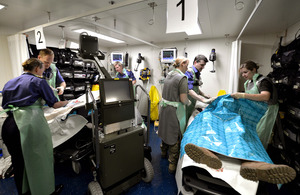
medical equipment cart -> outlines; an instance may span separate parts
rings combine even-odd
[[[92,110],[92,119],[94,135],[95,156],[96,162],[94,162],[95,169],[94,174],[94,181],[88,185],[88,190],[89,194],[119,194],[142,180],[145,182],[149,182],[153,179],[154,173],[152,165],[148,159],[144,157],[144,127],[127,125],[129,127],[123,128],[119,127],[126,125],[126,122],[122,121],[122,125],[114,123],[107,129],[99,128],[98,123],[98,110],[97,103],[93,99]],[[117,115],[129,115],[132,111],[134,104],[129,104],[120,109],[121,104],[117,107],[111,106],[106,109],[105,105],[99,109],[103,109],[99,112],[105,116],[109,116],[113,115],[113,118],[107,118],[100,116],[101,120],[113,122],[119,120]],[[88,89],[89,96],[93,96]],[[111,128],[116,130],[112,132]]]

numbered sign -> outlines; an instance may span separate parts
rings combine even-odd
[[[189,35],[202,34],[201,29],[199,24],[198,15],[198,0],[168,0],[167,3],[167,26],[166,33],[186,32]]]
[[[36,46],[38,50],[43,49],[47,48],[46,47],[46,44],[44,35],[43,31],[43,27],[37,27],[35,30],[35,34]]]

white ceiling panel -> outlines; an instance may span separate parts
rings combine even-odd
[[[79,35],[71,31],[80,28],[86,28],[93,31],[98,31],[106,35],[125,41],[121,46],[142,44],[144,41],[155,44],[163,42],[171,42],[189,39],[189,40],[198,39],[218,38],[223,37],[227,34],[231,37],[237,37],[256,5],[257,0],[199,0],[199,22],[204,34],[189,36],[184,33],[174,33],[166,34],[166,18],[167,0],[116,0],[114,5],[111,5],[108,0],[28,0],[24,1],[16,0],[0,0],[0,2],[9,6],[3,10],[0,10],[0,28],[8,27],[16,29],[15,33],[23,31],[40,25],[54,22],[55,24],[44,28],[45,35],[60,38],[62,35],[62,31],[59,25],[63,25],[66,38],[74,41],[78,40]],[[286,29],[300,20],[300,0],[263,0],[253,17],[244,31],[243,35],[250,35],[266,33],[281,33]],[[120,45],[99,40],[104,47],[116,47]],[[148,21],[153,18],[153,10],[148,4],[154,2],[156,5],[154,8],[154,22],[151,26]],[[243,9],[238,10],[234,3],[243,2]],[[96,10],[106,10],[99,13],[92,12]],[[72,18],[75,20],[65,21],[66,18]],[[26,32],[31,36],[34,32]],[[55,22],[62,20],[65,22],[59,23]],[[125,4],[131,5],[121,6]],[[86,13],[93,13],[89,15]],[[95,16],[98,18],[96,21]]]

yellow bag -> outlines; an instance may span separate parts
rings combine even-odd
[[[149,94],[151,102],[150,111],[150,119],[153,121],[158,120],[159,116],[159,104],[158,106],[160,99],[160,95],[157,89],[153,84],[150,89]]]

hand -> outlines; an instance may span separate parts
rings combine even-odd
[[[205,95],[203,96],[209,99],[212,97],[209,95]]]
[[[206,99],[202,102],[209,104],[213,102],[217,97],[211,97],[213,98]]]
[[[245,96],[245,93],[240,93],[239,92],[231,94],[231,98],[232,97],[236,99],[239,99],[243,98],[244,100]]]
[[[58,90],[58,95],[62,95],[64,92],[64,87],[59,87],[55,88]]]

